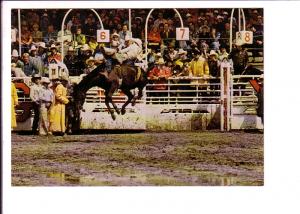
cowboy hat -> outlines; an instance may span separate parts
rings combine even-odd
[[[34,51],[38,50],[37,49],[35,45],[32,45],[29,51],[29,52]]]
[[[182,49],[179,49],[178,54],[179,55],[183,54],[187,54],[187,52]]]
[[[43,42],[39,42],[38,44],[37,42],[38,47],[42,47],[42,48],[46,49],[46,44]]]
[[[68,49],[68,51],[71,51],[69,52],[74,51],[74,49],[71,45]]]
[[[84,44],[82,48],[80,49],[83,51],[91,50],[88,44]]]
[[[160,65],[165,64],[165,62],[163,58],[161,58],[163,57],[159,58],[157,62],[154,64],[159,64]]]
[[[43,77],[41,81],[41,83],[45,83],[50,84],[50,79],[47,77]]]
[[[90,58],[86,60],[86,64],[87,64],[92,61],[95,62],[95,61],[94,57],[90,56],[92,57],[88,57]]]
[[[56,48],[55,44],[52,44],[50,47],[50,49],[56,49],[57,51],[57,46]]]
[[[215,56],[219,55],[214,51],[216,50],[211,50],[209,56],[215,55]]]
[[[41,76],[39,74],[36,74],[32,75],[31,81],[33,81],[37,79],[41,79]]]
[[[114,33],[110,36],[113,37],[115,36],[119,38],[121,36],[119,34],[115,32],[116,33]]]
[[[18,52],[16,49],[13,49],[12,53],[12,57],[19,57]]]

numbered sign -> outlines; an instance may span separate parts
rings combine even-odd
[[[110,37],[109,30],[97,30],[97,42],[108,42],[110,41]]]
[[[240,32],[236,32],[236,41],[240,41],[243,44],[253,44],[253,32],[251,31],[238,31]]]
[[[189,40],[189,28],[176,28],[176,40]]]

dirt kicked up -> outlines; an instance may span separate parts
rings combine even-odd
[[[264,184],[263,162],[263,134],[259,133],[231,132],[226,133],[218,132],[175,132],[161,133],[146,132],[142,133],[118,134],[72,135],[61,137],[43,137],[27,135],[12,134],[12,186],[158,186],[204,186],[235,185],[260,186]]]

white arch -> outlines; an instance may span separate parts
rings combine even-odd
[[[73,9],[69,9],[71,10],[68,10],[63,19],[61,27],[61,51],[62,63],[64,58],[63,54],[64,48],[63,42],[64,43],[63,39],[64,33],[64,24],[66,19],[68,15]],[[97,12],[93,9],[89,9],[93,11],[98,18],[101,26],[102,31],[104,29],[103,24],[101,18]]]
[[[147,39],[148,35],[147,36],[148,32],[148,21],[150,16],[155,9],[151,9],[146,19],[145,28],[145,51],[146,59],[146,63],[148,66],[148,61],[147,57],[148,53],[148,43]],[[177,9],[172,9],[176,12],[180,19],[182,29],[184,27],[183,25],[183,21],[181,16]]]
[[[229,40],[230,46],[230,53],[232,49],[232,31],[233,25],[232,27],[233,23],[232,24],[233,20],[233,16],[235,8],[233,8],[231,12],[230,23],[230,42]],[[240,24],[241,26],[240,19],[240,13],[242,13],[243,21],[243,28],[244,32],[246,29],[246,21],[243,9],[239,8],[238,10],[239,20],[239,31],[241,27]]]

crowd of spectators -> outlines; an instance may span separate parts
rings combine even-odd
[[[70,75],[79,75],[90,68],[86,61],[101,52],[101,47],[111,47],[113,43],[98,43],[96,39],[96,31],[101,28],[98,18],[91,10],[85,9],[74,9],[69,15],[64,26],[64,37],[61,39],[61,26],[63,18],[67,10],[65,9],[49,9],[45,10],[37,9],[21,10],[21,41],[19,41],[18,30],[17,10],[12,10],[12,66],[15,72],[19,67],[18,74],[29,76],[38,73],[43,76],[47,76],[49,63],[58,63],[63,60],[67,67]],[[199,55],[208,63],[209,74],[216,75],[213,67],[210,62],[212,56],[221,61],[228,56],[229,48],[230,16],[231,9],[177,9],[183,18],[184,26],[189,28],[189,41],[176,41],[175,28],[181,26],[179,16],[171,9],[158,9],[153,11],[148,23],[148,45],[156,61],[160,65],[162,60],[158,61],[161,56],[165,63],[165,66],[171,69],[172,75],[176,75],[184,73],[187,75],[193,73],[192,69],[191,62],[200,59],[196,58],[197,54],[194,50],[196,49],[200,51]],[[100,16],[105,29],[110,29],[110,35],[119,35],[119,41],[125,40],[126,35],[145,40],[145,32],[144,28],[147,15],[151,9],[131,9],[131,33],[128,28],[128,9],[97,9],[96,11]],[[246,47],[263,49],[263,9],[244,9],[246,20],[246,30],[253,31],[254,37],[254,44]],[[233,36],[238,28],[238,20],[234,17],[233,24]],[[64,59],[60,56],[61,44],[63,38],[64,50]],[[22,46],[21,53],[18,53],[19,42]],[[261,50],[255,54],[261,54]]]

